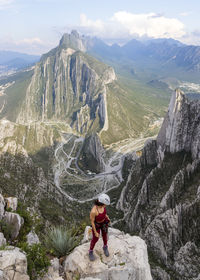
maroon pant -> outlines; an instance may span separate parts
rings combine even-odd
[[[107,232],[106,232],[101,228],[103,227],[99,227],[95,229],[97,230],[96,231],[100,234],[100,230],[101,231],[103,240],[104,246],[107,246]],[[96,243],[96,242],[100,239],[96,237],[93,230],[92,231],[93,237],[90,244],[90,250],[93,250],[94,247]]]

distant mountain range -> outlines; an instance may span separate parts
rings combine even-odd
[[[182,68],[187,71],[200,71],[200,46],[192,46],[186,45],[176,40],[170,39],[155,39],[144,41],[139,41],[134,39],[122,46],[115,44],[109,46],[102,41],[96,38],[90,40],[90,42],[87,48],[88,51],[107,59],[116,59],[120,60],[124,59],[129,59],[135,61],[141,60],[143,61],[147,61],[150,59],[154,59],[160,62],[165,63],[169,65],[175,65]]]
[[[2,75],[11,72],[9,71],[14,71],[19,70],[34,64],[40,59],[40,56],[32,55],[25,54],[16,52],[8,51],[0,51],[0,75]]]

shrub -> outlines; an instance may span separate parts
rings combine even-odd
[[[31,230],[34,223],[33,219],[28,211],[27,212],[26,206],[19,202],[18,205],[18,207],[16,213],[17,213],[24,219],[24,223],[20,230],[19,237],[18,235],[18,240],[25,242],[26,240],[26,236]]]
[[[30,280],[34,280],[39,278],[37,277],[42,277],[47,271],[50,264],[50,262],[47,256],[47,251],[45,247],[40,244],[35,244],[31,246],[30,246],[26,243],[22,243],[17,245],[26,253],[28,266],[28,275],[30,276]]]
[[[12,242],[12,233],[14,229],[14,226],[10,224],[9,224],[4,220],[0,220],[0,233],[1,231],[4,235],[4,236],[8,242]]]
[[[47,234],[45,240],[46,246],[48,247],[49,251],[53,251],[54,254],[58,257],[60,257],[68,254],[78,245],[78,241],[76,237],[72,232],[72,231],[68,229],[64,226],[60,226],[58,227],[53,227],[49,229],[48,228]]]

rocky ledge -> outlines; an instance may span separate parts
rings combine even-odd
[[[147,247],[144,241],[140,237],[136,236],[131,236],[120,231],[115,229],[109,229],[109,239],[108,243],[109,247],[110,255],[109,257],[105,257],[103,253],[102,247],[103,247],[102,239],[99,240],[95,247],[94,252],[96,258],[94,262],[90,262],[88,257],[88,253],[89,245],[88,238],[85,238],[86,243],[83,244],[75,248],[73,252],[67,257],[64,266],[64,270],[68,280],[76,279],[73,277],[80,277],[81,279],[122,280],[152,280],[149,263],[148,262]],[[85,232],[87,232],[89,227],[87,227]]]

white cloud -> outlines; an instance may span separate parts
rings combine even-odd
[[[25,38],[22,40],[16,42],[17,45],[25,44],[30,45],[44,45],[44,43],[41,39],[36,37],[37,38]]]
[[[99,20],[93,21],[87,18],[88,17],[84,14],[81,14],[80,17],[80,26],[83,27],[92,28],[90,29],[94,31],[94,32],[98,31],[99,32],[103,32],[105,27],[105,25],[103,21]]]
[[[160,14],[153,13],[141,14],[135,14],[124,11],[119,11],[114,14],[108,21],[103,21],[99,19],[94,21],[88,18],[85,14],[81,14],[80,19],[80,23],[79,30],[88,34],[89,35],[95,35],[102,38],[129,38],[134,36],[139,37],[166,38],[173,38],[178,39],[185,35],[184,24],[179,20],[175,18],[168,18]]]
[[[11,37],[6,37],[8,38],[1,38],[0,40],[0,44],[1,50],[5,50],[16,51],[31,54],[42,54],[48,51],[53,47],[55,47],[55,45],[49,42],[43,41],[39,38],[35,37],[36,38],[25,38],[21,40],[15,40]]]
[[[6,9],[6,8],[10,7],[10,5],[15,1],[13,0],[0,0],[0,10]]]
[[[186,44],[192,45],[196,45],[200,46],[200,30],[196,30],[192,32],[189,32],[182,37],[181,41]]]

